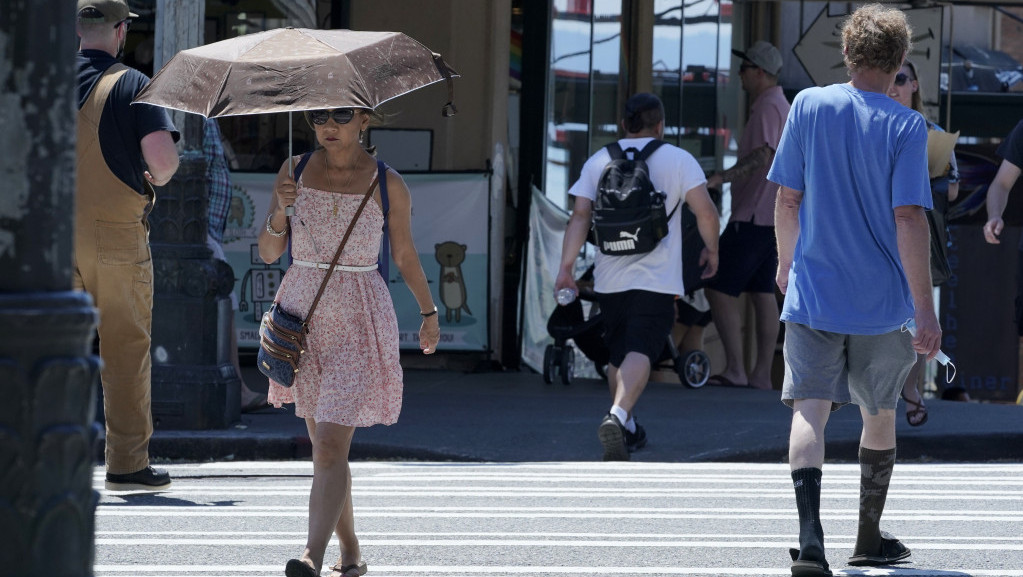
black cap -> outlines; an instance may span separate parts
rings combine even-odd
[[[625,104],[624,113],[624,117],[628,119],[632,118],[648,110],[657,109],[662,109],[663,105],[660,99],[655,95],[651,93],[637,93],[629,98]]]
[[[657,110],[661,112],[661,116],[663,116],[663,103],[657,96],[651,93],[637,93],[629,98],[625,103],[623,117],[624,124],[627,132],[638,132],[644,128],[649,128],[644,121],[643,113],[653,110]]]

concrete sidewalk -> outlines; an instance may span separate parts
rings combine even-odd
[[[610,404],[607,386],[603,381],[580,379],[571,385],[545,385],[540,375],[528,371],[475,373],[406,369],[403,414],[396,425],[372,427],[356,431],[351,452],[352,460],[410,459],[415,460],[520,462],[525,461],[593,461],[602,458],[596,431]],[[635,412],[648,434],[648,447],[634,454],[632,460],[647,462],[736,461],[785,462],[791,411],[779,401],[779,392],[704,386],[695,390],[656,381],[648,386]],[[926,401],[931,415],[926,425],[914,429],[906,423],[900,401],[898,425],[898,453],[900,461],[990,462],[1023,460],[1023,406],[931,400]],[[278,460],[310,457],[311,449],[303,423],[289,406],[242,415],[240,424],[226,430],[194,431],[157,430],[150,444],[155,459],[196,461],[225,460]],[[850,405],[833,414],[828,425],[827,460],[855,462],[860,423],[858,408]],[[246,380],[253,389],[266,388],[266,381],[253,366],[243,367]]]

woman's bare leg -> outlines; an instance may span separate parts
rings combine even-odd
[[[350,503],[350,474],[348,456],[354,428],[328,423],[315,423],[310,419],[306,421],[313,447],[314,476],[309,501],[309,520],[307,542],[301,560],[314,568],[318,573],[322,566],[324,554],[333,530],[341,525],[346,503]],[[354,520],[352,519],[352,536],[354,536]]]

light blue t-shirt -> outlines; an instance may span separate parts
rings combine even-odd
[[[802,90],[794,101],[768,178],[771,182],[804,192],[799,212],[799,232],[781,318],[819,330],[844,334],[870,335],[891,332],[914,315],[914,307],[898,249],[893,208],[912,204],[930,209],[932,205],[927,168],[927,131],[924,117],[883,94],[861,91],[845,83]]]

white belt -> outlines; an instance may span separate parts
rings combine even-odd
[[[362,272],[376,270],[379,266],[375,263],[371,265],[359,266],[337,265],[333,266],[335,271]],[[326,270],[330,268],[330,263],[320,263],[293,259],[291,264],[312,268],[316,268]]]

